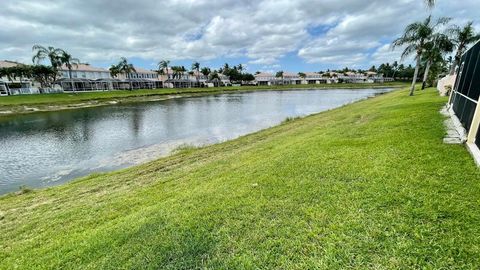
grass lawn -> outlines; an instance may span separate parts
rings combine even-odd
[[[382,83],[371,84],[336,84],[304,85],[267,86],[253,86],[209,88],[185,88],[163,89],[136,90],[132,91],[117,91],[89,92],[83,93],[79,92],[76,94],[69,93],[51,94],[24,95],[0,97],[0,107],[24,105],[42,104],[55,105],[68,104],[88,101],[93,100],[103,100],[122,99],[134,97],[156,96],[177,94],[209,93],[235,91],[270,90],[279,90],[295,88],[361,88],[386,87],[405,86],[406,83],[401,82]]]
[[[0,269],[194,269],[413,269],[480,269],[480,172],[463,145],[446,145],[441,142],[444,134],[443,119],[438,111],[446,101],[432,88],[410,97],[405,89],[330,111],[300,119],[228,142],[198,149],[185,149],[175,155],[140,166],[112,173],[93,175],[61,186],[19,194],[11,194],[0,198]]]

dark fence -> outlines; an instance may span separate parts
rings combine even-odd
[[[456,82],[451,101],[453,109],[455,113],[467,131],[469,131],[479,98],[480,94],[480,44],[479,42],[463,55],[460,63]]]
[[[476,142],[475,140],[477,147],[478,145],[479,150],[480,148],[480,126],[479,126],[476,137]]]

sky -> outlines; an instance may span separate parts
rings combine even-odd
[[[81,60],[100,67],[107,67],[119,61],[119,57],[127,57],[133,65],[154,70],[160,60],[169,59],[172,65],[184,65],[188,69],[195,60],[203,66],[218,68],[227,62],[231,65],[243,64],[249,72],[262,71],[272,72],[280,70],[295,72],[344,68],[366,68],[386,62],[400,61],[401,50],[391,51],[390,43],[400,35],[407,24],[424,18],[431,14],[436,17],[443,16],[452,17],[452,23],[460,25],[472,20],[479,31],[480,25],[476,20],[480,6],[480,0],[438,0],[435,9],[427,9],[423,0],[400,0],[396,1],[382,0],[233,0],[115,0],[0,0],[0,59],[31,63],[32,51],[31,47],[35,44],[62,48]],[[412,59],[405,59],[404,63],[409,64]]]

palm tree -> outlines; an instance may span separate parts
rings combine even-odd
[[[159,62],[158,65],[159,70],[164,70],[166,71],[167,79],[168,81],[169,77],[169,68],[168,70],[170,62],[169,60],[163,60]]]
[[[215,70],[214,72],[210,73],[210,81],[213,82],[214,86],[220,86],[220,77],[217,71]],[[218,84],[215,84],[216,83]]]
[[[427,48],[427,44],[432,38],[435,32],[436,28],[449,22],[450,18],[443,17],[438,19],[434,24],[430,15],[422,22],[416,22],[411,24],[406,27],[403,35],[392,43],[392,48],[395,48],[399,46],[407,45],[402,54],[402,59],[414,53],[415,53],[416,65],[410,92],[410,96],[413,96],[421,62],[423,53]]]
[[[180,66],[172,66],[171,68],[173,72],[173,76],[174,80],[175,78],[177,79],[181,79],[181,78],[183,74],[184,68],[183,68]]]
[[[58,71],[58,67],[61,66],[60,56],[62,55],[64,51],[63,50],[59,48],[55,48],[51,46],[47,47],[44,47],[40,45],[34,45],[31,50],[35,52],[35,53],[33,57],[32,58],[32,62],[38,64],[45,59],[48,58],[54,71],[57,73]],[[56,79],[56,75],[55,74],[54,79],[55,80]]]
[[[237,66],[237,70],[241,73],[244,69],[244,68],[242,64],[238,64]]]
[[[480,35],[475,33],[473,26],[472,27],[473,22],[469,22],[462,28],[457,26],[453,26],[451,30],[452,35],[452,39],[457,49],[453,63],[450,70],[450,74],[453,75],[455,72],[456,67],[460,62],[462,56],[466,49],[468,45],[474,43],[480,39]]]
[[[117,74],[120,74],[120,71],[117,65],[113,65],[109,68],[110,74],[113,78],[115,78],[119,75]]]
[[[204,67],[201,69],[201,73],[206,76],[208,77],[208,76],[211,72],[210,68],[206,67]]]
[[[78,67],[78,65],[80,62],[80,60],[76,58],[73,58],[71,54],[67,53],[66,51],[62,51],[62,53],[59,57],[60,63],[63,65],[65,65],[69,72],[69,76],[71,83],[73,93],[75,93],[75,88],[74,84],[72,80],[72,70],[73,66]]]
[[[306,76],[306,74],[302,72],[300,72],[299,71],[298,76],[304,80],[305,80]]]
[[[223,69],[221,73],[227,72],[230,68],[228,63],[225,63],[223,67]]]
[[[398,63],[397,61],[394,61],[393,65],[392,63],[393,71],[393,75],[392,77],[394,81],[395,79],[395,73],[397,72],[398,68]]]
[[[282,80],[282,85],[283,83],[283,78],[284,72],[282,71],[278,71],[275,76],[277,78],[281,78]]]
[[[432,40],[427,43],[427,50],[423,53],[423,57],[426,63],[425,68],[424,75],[422,83],[422,90],[425,89],[426,83],[429,73],[432,64],[444,61],[444,55],[448,53],[453,51],[454,45],[447,35],[443,34],[435,34]]]
[[[131,77],[129,75],[132,73],[136,73],[136,71],[133,65],[133,64],[128,63],[128,60],[124,57],[122,57],[120,62],[117,65],[117,66],[119,73],[125,74],[126,79],[127,78]],[[131,81],[130,84],[129,83],[130,89],[128,90],[133,90]]]
[[[198,62],[194,62],[191,67],[192,71],[196,71],[195,75],[196,77],[197,86],[200,86],[199,79],[200,67],[200,63]]]
[[[60,61],[60,57],[64,51],[63,50],[59,48],[55,48],[51,46],[47,47],[44,47],[40,45],[34,45],[31,50],[35,52],[35,53],[32,59],[32,62],[37,64],[41,61],[47,58],[49,59],[52,67],[57,68],[58,68],[61,63]]]

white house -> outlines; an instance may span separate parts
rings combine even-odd
[[[74,78],[94,80],[101,79],[106,79],[111,78],[110,73],[108,69],[95,67],[94,67],[89,64],[85,63],[84,64],[72,65],[71,76],[72,80]],[[69,69],[65,66],[63,66],[59,68],[60,74],[60,78],[70,78]]]
[[[10,95],[27,94],[40,93],[39,89],[37,84],[28,78],[22,77],[14,77],[10,76],[10,78],[6,76],[2,76],[4,77],[0,77],[0,95],[3,96]],[[14,61],[5,60],[1,61],[0,59],[0,68],[9,68],[24,64],[19,63]]]
[[[276,78],[274,74],[265,72],[262,72],[254,75],[256,84],[259,85],[271,85],[275,84],[275,82]]]
[[[333,80],[330,79],[330,74],[325,75],[317,72],[305,72],[305,76],[306,75],[303,81],[303,84],[316,84],[331,83]]]

